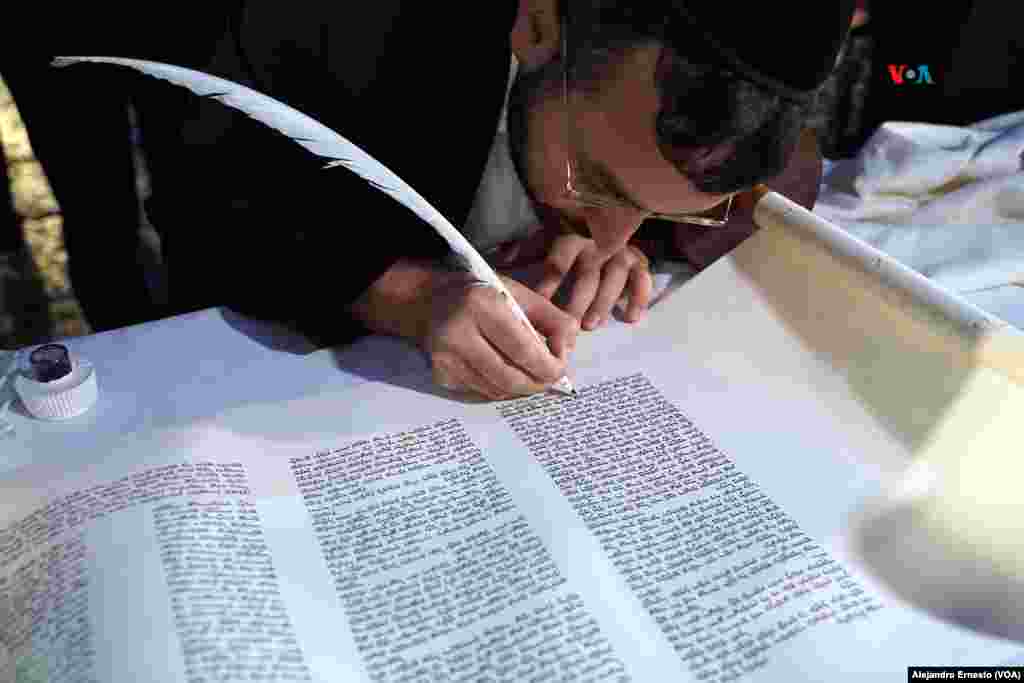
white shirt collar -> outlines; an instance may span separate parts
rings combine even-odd
[[[509,96],[519,70],[519,63],[514,54],[510,52],[510,67],[504,104],[486,168],[477,191],[474,203],[463,231],[468,240],[481,251],[486,251],[505,241],[525,238],[539,226],[539,220],[518,176],[510,155],[507,128],[507,116]]]

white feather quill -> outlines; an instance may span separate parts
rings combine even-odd
[[[327,169],[341,166],[355,173],[408,208],[434,228],[447,243],[465,268],[481,282],[498,290],[518,317],[542,344],[546,344],[509,291],[487,262],[449,221],[415,190],[385,166],[338,133],[299,111],[264,94],[232,81],[182,67],[144,60],[112,57],[65,56],[54,58],[52,66],[61,67],[83,62],[112,64],[132,68],[148,75],[188,89],[199,96],[213,98],[282,133],[317,156],[332,160],[323,167]],[[564,377],[553,387],[564,393],[576,393],[568,379]]]

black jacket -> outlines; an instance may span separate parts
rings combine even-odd
[[[217,102],[178,94],[181,114],[167,116],[170,86],[162,87],[142,104],[143,134],[161,142],[153,152],[154,194],[147,211],[164,238],[170,296],[178,311],[224,304],[253,317],[285,322],[323,346],[345,343],[367,332],[343,311],[400,257],[441,257],[447,249],[431,228],[406,209],[344,168],[322,171],[323,161],[289,140]],[[465,223],[488,156],[504,97],[510,57],[509,36],[518,3],[469,3],[448,11],[433,3],[393,2],[360,3],[356,11],[346,3],[251,3],[231,20],[206,71],[245,84],[301,110],[356,143],[407,181],[458,227]]]

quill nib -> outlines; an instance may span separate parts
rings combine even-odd
[[[552,385],[552,389],[562,394],[577,397],[578,393],[575,388],[569,380],[568,377],[562,377],[559,381]]]

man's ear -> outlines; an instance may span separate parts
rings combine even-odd
[[[520,0],[518,13],[510,37],[511,47],[523,71],[532,71],[550,62],[559,56],[561,46],[560,27],[557,0]]]

